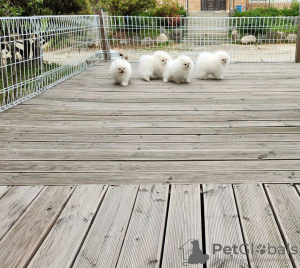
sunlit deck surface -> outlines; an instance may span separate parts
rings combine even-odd
[[[108,63],[103,63],[66,81],[36,97],[0,114],[0,181],[1,185],[60,184],[86,184],[91,183],[114,184],[141,183],[236,183],[266,182],[287,183],[300,182],[300,64],[232,64],[224,81],[192,79],[190,84],[164,83],[160,80],[146,82],[140,79],[136,64],[133,65],[134,73],[130,85],[126,87],[116,85],[110,77]]]
[[[193,78],[191,84],[164,84],[159,79],[148,83],[141,80],[135,71],[129,87],[116,86],[110,77],[108,64],[103,63],[66,81],[36,97],[0,114],[0,218],[0,268],[28,267],[49,268],[79,267],[84,268],[161,268],[201,267],[214,268],[285,268],[300,267],[300,254],[265,255],[255,251],[257,245],[288,248],[294,246],[300,248],[300,64],[233,64],[224,81],[209,80],[203,81]],[[219,244],[223,247],[244,244],[254,244],[254,251],[248,255],[218,252],[213,254],[213,244]],[[187,265],[188,258],[197,248],[190,243],[199,240],[199,248],[210,255],[206,265]]]

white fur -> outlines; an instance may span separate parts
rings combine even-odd
[[[144,55],[140,58],[139,63],[139,67],[140,71],[142,74],[142,78],[147,81],[151,81],[149,80],[154,77],[163,78],[163,74],[165,70],[167,62],[173,59],[165,52],[161,51],[157,51],[152,55]]]
[[[173,81],[176,83],[180,83],[185,82],[189,83],[190,81],[190,76],[194,68],[194,64],[190,57],[186,56],[182,55],[184,56],[180,56],[176,59],[172,60],[167,63],[166,69],[163,76],[163,80],[165,83],[169,81]]]
[[[117,83],[123,86],[127,86],[132,73],[132,69],[131,65],[128,61],[124,59],[118,58],[112,62],[110,68],[110,72],[113,78],[115,79],[116,83]]]
[[[223,79],[227,68],[230,63],[230,58],[229,54],[224,51],[220,51],[213,53],[207,52],[203,52],[199,54],[196,64],[196,70],[200,79],[207,79],[208,76],[211,75],[216,79]]]

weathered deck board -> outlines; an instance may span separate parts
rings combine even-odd
[[[84,164],[80,160],[72,161],[71,163],[68,161],[29,161],[22,160],[24,161],[0,161],[2,168],[2,172],[20,172],[24,173],[43,172],[47,172],[52,171],[58,173],[72,172],[73,173],[95,173],[120,172],[129,171],[133,173],[140,172],[168,172],[183,171],[187,172],[196,171],[211,171],[211,170],[223,172],[230,171],[268,171],[272,170],[277,171],[287,171],[291,170],[300,171],[300,160],[280,160],[282,161],[272,160],[264,161],[260,160],[246,161],[247,160],[233,161],[189,161],[185,160],[179,161],[170,161],[165,162],[161,161],[107,161],[103,162],[99,161],[85,161]]]
[[[135,205],[127,232],[119,259],[117,268],[134,268],[159,267],[161,261],[163,240],[164,236],[166,216],[168,201],[169,187],[160,185],[141,185],[140,187]]]
[[[186,256],[180,248],[183,247],[186,253],[191,247],[191,242],[194,240],[198,240],[201,248],[202,248],[201,206],[200,193],[200,185],[172,185],[171,190],[170,204],[169,209],[165,241],[163,256],[162,268],[177,267],[181,267],[184,261],[186,264],[188,260],[183,260],[182,256]],[[201,265],[189,265],[192,267],[204,267]]]
[[[81,184],[97,184],[101,183],[110,184],[159,184],[164,183],[168,184],[173,183],[182,184],[209,183],[253,183],[257,182],[272,183],[300,183],[300,171],[280,171],[276,170],[272,171],[249,171],[245,170],[241,171],[215,171],[213,168],[209,171],[184,171],[148,172],[150,171],[138,172],[128,171],[95,173],[89,172],[80,173],[64,172],[59,173],[47,172],[35,172],[17,173],[13,172],[5,173],[0,173],[0,182],[2,182],[11,185],[31,185],[34,183],[40,185],[58,185]]]
[[[0,242],[0,262],[3,267],[8,268],[14,268],[25,267],[29,262],[52,227],[72,192],[73,190],[71,186],[57,187],[47,187],[43,189],[39,196],[29,207],[25,213],[21,216],[17,222],[8,232]]]
[[[0,241],[7,232],[19,218],[40,192],[43,187],[41,186],[28,186],[20,187],[14,186],[0,201]]]
[[[262,184],[244,184],[242,185],[235,185],[234,188],[236,195],[238,208],[245,238],[245,242],[249,245],[249,258],[251,267],[258,267],[265,268],[263,267],[282,268],[293,267],[289,257],[286,251],[284,242],[281,236],[269,203],[266,196]],[[286,253],[272,255],[272,258],[267,254],[268,250],[268,244],[274,247],[284,249]],[[252,248],[252,243],[253,245],[253,251]]]
[[[0,185],[14,184],[31,185],[79,183],[121,184],[126,183],[207,183],[272,182],[293,183],[300,182],[299,170],[300,150],[300,79],[299,75],[300,64],[232,64],[224,80],[198,80],[194,74],[189,85],[180,85],[154,80],[149,83],[142,80],[138,71],[134,71],[131,83],[128,87],[120,87],[111,80],[107,63],[102,63],[85,72],[81,73],[38,96],[0,114]],[[133,69],[137,69],[137,64],[133,64]]]
[[[72,196],[43,243],[38,250],[28,267],[33,268],[54,268],[71,267],[77,253],[95,215],[100,202],[104,196],[105,192],[102,185],[89,185],[87,186],[77,186]]]
[[[123,242],[127,229],[137,194],[138,186],[111,186],[106,194],[105,198],[101,205],[93,224],[80,251],[73,267],[84,268],[92,267],[93,268],[112,268],[116,266]]]
[[[294,187],[286,184],[269,184],[264,186],[253,184],[239,184],[234,186],[235,192],[230,184],[203,184],[203,193],[201,193],[201,185],[175,185],[167,186],[159,185],[108,186],[108,191],[101,185],[89,185],[77,186],[74,191],[70,187],[60,186],[46,186],[14,225],[13,225],[0,243],[0,255],[1,267],[39,267],[77,267],[84,268],[93,267],[118,268],[147,267],[163,268],[184,267],[193,252],[199,256],[198,247],[210,256],[205,266],[212,268],[249,268],[246,256],[240,253],[227,255],[222,252],[213,255],[212,244],[220,244],[224,247],[254,243],[254,251],[258,243],[275,246],[289,243],[299,248],[299,208],[300,196]],[[253,267],[291,267],[291,256],[275,254],[250,254],[249,259]],[[294,256],[295,267],[298,267],[299,254]],[[27,199],[32,198],[32,193],[27,190]],[[191,242],[198,239],[199,243],[193,247]],[[195,265],[191,264],[187,267],[201,267],[201,264]],[[9,213],[9,209],[6,205],[4,213]],[[180,248],[187,241],[183,252]],[[25,191],[28,187],[18,186]],[[276,212],[274,219],[272,209]],[[269,206],[268,198],[272,207]]]
[[[275,212],[275,215],[278,222],[281,230],[285,239],[286,244],[289,244],[290,250],[294,247],[294,249],[299,247],[300,235],[300,198],[297,191],[293,186],[284,184],[283,185],[269,184],[266,186],[266,190],[269,196],[271,204]],[[295,251],[291,251],[291,256],[293,260],[296,267],[300,267],[300,254],[295,254]]]
[[[212,134],[193,134],[189,135],[185,134],[181,135],[168,134],[164,135],[160,134],[156,135],[127,135],[123,134],[117,135],[84,134],[80,133],[72,134],[62,134],[46,133],[42,135],[33,133],[13,133],[8,136],[6,134],[0,133],[0,140],[8,143],[15,142],[44,142],[45,144],[48,142],[58,142],[81,143],[91,143],[95,144],[100,143],[130,143],[141,142],[145,144],[148,143],[167,142],[182,143],[203,143],[234,142],[232,141],[241,142],[293,142],[299,142],[299,134],[287,134],[283,133],[279,134],[269,134],[265,133],[251,134],[234,134],[230,135]]]
[[[206,251],[212,253],[213,251],[213,244],[218,244],[222,246],[222,249],[218,248],[219,251],[215,254],[211,254],[207,264],[207,268],[216,268],[220,267],[225,268],[244,268],[249,267],[248,261],[245,255],[231,253],[227,255],[222,251],[225,246],[240,245],[244,244],[242,233],[232,187],[230,184],[215,184],[217,185],[203,184],[204,205],[205,225]]]
[[[6,193],[7,195],[7,192],[13,187],[7,186],[0,186],[0,200]]]

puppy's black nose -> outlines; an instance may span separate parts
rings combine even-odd
[[[124,70],[119,71],[122,73],[124,73]]]

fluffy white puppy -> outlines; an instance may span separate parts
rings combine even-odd
[[[131,65],[128,61],[124,59],[118,58],[112,62],[110,68],[110,72],[113,78],[115,79],[116,83],[117,83],[123,86],[127,86],[132,73],[132,69]]]
[[[167,62],[173,59],[165,52],[161,51],[157,51],[152,55],[144,55],[140,58],[139,63],[139,67],[140,71],[142,74],[142,78],[147,81],[150,81],[150,78],[155,77],[159,78],[163,78],[163,74],[165,70]]]
[[[200,79],[207,79],[208,76],[211,75],[216,79],[223,79],[227,68],[230,63],[230,58],[229,54],[224,51],[219,51],[214,53],[208,52],[203,52],[199,54],[196,64],[196,70]]]
[[[190,81],[190,76],[194,68],[194,64],[190,57],[186,56],[182,55],[184,56],[180,56],[176,59],[167,62],[166,69],[163,76],[163,80],[165,83],[169,81],[173,81],[176,83],[186,82],[189,83]]]

